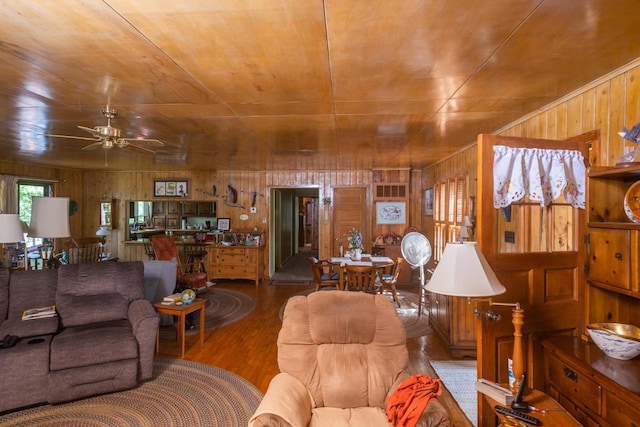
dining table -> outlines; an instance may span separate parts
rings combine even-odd
[[[394,261],[391,258],[383,256],[374,256],[370,254],[362,254],[360,260],[356,260],[350,257],[330,257],[328,261],[331,264],[337,267],[339,275],[339,283],[340,290],[345,290],[345,282],[344,278],[345,274],[345,268],[347,265],[370,266],[374,266],[378,272],[379,278],[387,270],[394,265]]]

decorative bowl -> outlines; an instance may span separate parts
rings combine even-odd
[[[191,289],[187,289],[182,292],[181,297],[183,304],[188,305],[192,303],[196,297],[196,293]]]
[[[594,323],[587,325],[588,332],[594,342],[607,356],[622,360],[629,360],[634,358],[640,354],[640,328],[632,325],[617,323]]]

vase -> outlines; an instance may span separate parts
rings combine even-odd
[[[362,254],[362,250],[360,249],[355,249],[351,251],[351,255],[352,259],[357,261],[361,260]]]

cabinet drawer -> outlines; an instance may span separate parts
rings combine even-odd
[[[218,250],[219,255],[244,255],[246,251],[246,249],[241,247],[233,247],[225,248],[220,247]]]
[[[605,400],[604,417],[612,426],[629,427],[640,427],[640,408],[633,407],[619,398],[615,395],[611,393],[605,392]]]
[[[242,265],[246,264],[246,257],[242,254],[236,254],[233,253],[229,254],[220,254],[218,258],[218,264],[225,265]]]
[[[254,277],[256,271],[255,267],[235,266],[216,266],[213,271],[213,274],[216,276],[228,278],[232,278],[236,277],[240,278],[247,277]]]
[[[579,408],[591,410],[599,415],[601,414],[601,401],[602,391],[601,387],[588,377],[570,367],[554,356],[550,354],[549,361],[549,379],[551,383],[559,392],[573,401]]]
[[[629,230],[623,230],[590,228],[590,232],[589,260],[589,269],[588,278],[595,281],[605,283],[609,285],[625,289],[630,289],[632,260],[631,249],[631,239],[636,235]]]

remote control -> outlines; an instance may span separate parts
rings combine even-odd
[[[538,426],[542,424],[540,420],[532,416],[525,414],[513,409],[498,405],[493,408],[498,413],[515,418],[515,419],[520,420],[526,423]]]

